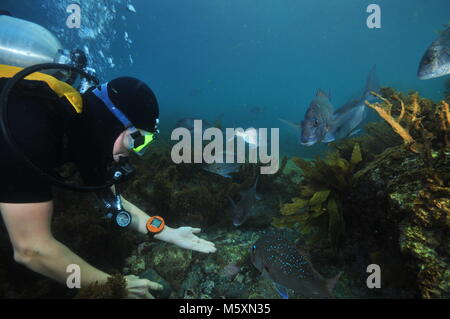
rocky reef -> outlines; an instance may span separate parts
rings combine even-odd
[[[373,263],[380,264],[383,275],[384,297],[395,296],[433,298],[448,298],[450,293],[449,261],[450,193],[450,148],[449,139],[450,117],[447,101],[437,103],[420,97],[415,92],[405,95],[385,87],[379,97],[382,102],[368,105],[376,111],[385,122],[372,123],[367,128],[369,134],[335,143],[331,146],[339,153],[333,152],[324,160],[318,158],[311,163],[296,159],[303,176],[297,196],[282,207],[280,217],[274,219],[274,226],[295,227],[302,236],[309,235],[309,239],[304,244],[314,251],[323,251],[330,247],[336,247],[336,234],[342,235],[343,239],[336,254],[338,259],[352,271],[353,266]],[[336,231],[336,215],[341,223]]]

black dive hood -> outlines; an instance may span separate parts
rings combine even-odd
[[[1,131],[5,138],[7,144],[15,154],[17,158],[41,176],[45,178],[55,185],[69,190],[81,192],[94,192],[108,188],[117,183],[122,182],[130,178],[134,174],[134,170],[124,157],[120,162],[114,164],[111,170],[111,180],[103,185],[93,186],[85,186],[70,184],[64,181],[63,177],[51,175],[45,172],[33,163],[22,151],[15,142],[11,134],[8,123],[8,99],[15,85],[29,75],[39,71],[51,69],[58,69],[77,73],[95,85],[99,84],[98,78],[78,68],[68,65],[53,63],[47,63],[32,66],[24,69],[19,72],[13,77],[7,81],[0,94],[0,123]]]

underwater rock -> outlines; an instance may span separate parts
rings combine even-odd
[[[205,280],[202,274],[201,265],[194,265],[191,269],[180,286],[180,288],[178,291],[178,297],[185,299],[196,299],[200,297],[200,283]]]
[[[229,241],[225,240],[226,241],[220,242],[220,241],[216,243],[217,251],[214,256],[215,262],[219,267],[223,269],[227,264],[232,263],[238,265],[240,265],[246,262],[248,258],[249,254],[249,249],[250,245],[241,243],[237,240],[229,239]]]
[[[248,288],[249,287],[242,284],[243,283],[225,281],[223,282],[219,282],[216,286],[216,294],[219,298],[232,299],[248,299],[249,295]]]
[[[163,290],[152,290],[151,293],[155,298],[160,299],[167,299],[171,296],[172,290],[172,288],[169,283],[154,270],[152,269],[147,269],[147,270],[139,275],[140,278],[144,278],[150,280],[150,281],[158,283],[163,286]]]
[[[236,264],[232,263],[226,265],[223,270],[223,275],[227,278],[231,280],[232,280],[238,275],[241,270],[241,267]]]
[[[128,258],[127,257],[126,263],[128,266],[128,267],[130,274],[137,275],[142,272],[146,269],[145,259],[142,257],[134,256],[134,255]]]
[[[213,291],[214,287],[215,289],[215,285],[214,281],[210,280],[206,280],[200,284],[200,288],[203,293],[203,295],[212,295]]]
[[[124,277],[120,274],[116,274],[108,277],[106,284],[99,284],[96,282],[89,285],[80,289],[74,299],[122,299],[127,297],[128,293],[126,287],[126,281]]]
[[[415,274],[417,287],[423,298],[445,298],[450,296],[450,275],[448,262],[450,255],[448,247],[450,242],[448,217],[450,210],[450,201],[447,193],[440,193],[439,181],[432,178],[423,158],[402,147],[398,147],[387,150],[363,170],[358,173],[359,179],[358,189],[366,189],[373,193],[381,191],[387,195],[383,201],[378,197],[367,198],[366,196],[354,198],[353,210],[360,206],[365,208],[351,216],[351,228],[359,228],[359,234],[353,231],[352,240],[365,242],[367,246],[371,246],[370,251],[395,250],[400,250],[405,257],[404,271]],[[450,159],[447,155],[439,164],[434,167],[431,175],[435,174],[442,177],[446,175],[450,166]],[[358,219],[355,214],[366,216],[364,221]]]
[[[170,244],[160,243],[153,248],[147,255],[147,264],[170,283],[171,286],[176,290],[178,290],[185,277],[187,271],[190,266],[193,252],[190,250],[183,249]]]

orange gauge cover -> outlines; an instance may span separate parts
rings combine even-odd
[[[165,223],[163,218],[159,216],[154,216],[150,218],[149,218],[146,224],[147,230],[151,233],[158,233],[162,231],[164,229]]]

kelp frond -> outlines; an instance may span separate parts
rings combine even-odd
[[[300,189],[299,196],[292,198],[291,202],[282,205],[280,211],[282,217],[274,218],[272,224],[276,227],[295,227],[303,234],[310,234],[313,228],[320,230],[322,234],[327,236],[336,251],[345,233],[345,226],[342,208],[341,209],[340,201],[347,196],[355,180],[353,175],[356,167],[363,160],[359,143],[355,143],[349,160],[342,158],[338,152],[331,152],[323,159],[318,158],[313,161],[307,161],[297,157],[291,159],[302,171],[303,179],[300,185]]]

